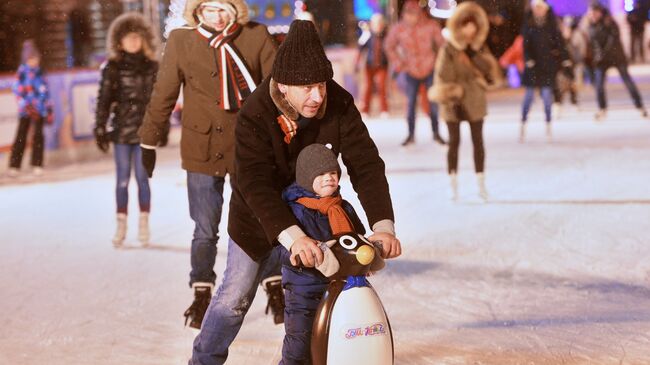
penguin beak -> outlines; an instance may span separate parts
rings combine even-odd
[[[356,258],[359,263],[363,265],[367,265],[371,263],[373,260],[375,256],[375,251],[371,246],[367,245],[364,245],[358,249],[356,253]]]

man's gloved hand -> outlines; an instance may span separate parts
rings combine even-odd
[[[297,258],[299,258],[302,266],[311,268],[322,264],[323,258],[323,253],[321,249],[318,245],[318,241],[306,236],[296,239],[290,249],[290,261],[293,266],[298,266],[299,264]]]
[[[142,158],[142,162],[145,169],[149,178],[151,178],[153,174],[154,166],[155,168],[156,157],[156,153],[155,149],[150,149],[142,147],[141,146]]]
[[[400,241],[393,235],[389,233],[379,232],[368,237],[369,242],[379,242],[381,245],[381,249],[382,253],[381,257],[387,259],[394,258],[400,256],[402,252],[401,245]]]
[[[109,148],[109,139],[106,130],[105,126],[96,126],[94,129],[94,134],[98,148],[104,153],[108,152]]]

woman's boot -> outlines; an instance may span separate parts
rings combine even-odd
[[[115,247],[119,247],[122,245],[125,238],[127,227],[127,217],[126,213],[117,213],[117,225],[115,235],[112,241]]]

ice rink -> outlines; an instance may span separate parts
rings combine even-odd
[[[446,170],[446,148],[433,144],[428,120],[419,118],[415,147],[400,148],[406,127],[399,110],[386,120],[370,119],[367,123],[386,163],[396,217],[396,228],[405,253],[371,279],[386,306],[395,336],[395,364],[522,364],[650,364],[650,119],[641,120],[620,83],[609,85],[611,108],[606,121],[594,123],[595,104],[591,87],[584,88],[582,111],[565,104],[551,141],[546,140],[539,96],[531,114],[527,143],[518,143],[518,122],[522,90],[507,90],[491,95],[490,113],[485,126],[489,201],[483,204],[477,195],[468,126],[463,126],[460,168],[460,201],[450,201]],[[115,250],[111,242],[114,226],[114,167],[110,156],[88,163],[47,169],[40,181],[29,177],[0,180],[0,341],[0,364],[187,364],[194,333],[183,326],[183,313],[193,298],[188,285],[189,249],[193,226],[188,212],[184,171],[180,169],[177,145],[162,150],[152,183],[151,246],[143,249],[136,240],[137,214],[130,215],[126,248]],[[231,350],[228,365],[265,365],[278,363],[284,329],[264,314],[265,296],[261,289]],[[221,237],[215,270],[220,282],[226,255],[226,235]],[[636,71],[640,89],[650,105],[650,76]],[[343,196],[360,208],[348,179],[343,179]],[[130,211],[137,212],[136,187],[132,180]]]

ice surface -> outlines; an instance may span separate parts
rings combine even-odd
[[[433,144],[428,120],[419,119],[416,146],[405,149],[398,146],[405,134],[405,123],[398,112],[390,119],[367,122],[385,160],[404,254],[371,280],[385,304],[393,326],[397,364],[650,364],[650,120],[641,120],[620,84],[609,86],[612,107],[605,123],[593,123],[594,102],[592,89],[585,89],[583,112],[565,105],[562,118],[555,122],[553,142],[546,142],[538,97],[530,120],[527,143],[517,143],[521,90],[493,94],[485,130],[489,203],[482,203],[477,195],[468,128],[464,125],[459,177],[461,199],[455,203],[449,199],[444,148]],[[193,297],[188,285],[189,247],[193,228],[188,212],[184,172],[179,169],[177,148],[164,150],[152,181],[151,248],[141,248],[136,240],[137,214],[130,215],[126,249],[115,250],[110,242],[114,227],[114,175],[111,157],[95,162],[47,170],[42,182],[17,184],[3,178],[0,193],[3,213],[0,222],[0,364],[186,364],[194,334],[183,326],[182,314]],[[261,289],[231,350],[229,364],[277,364],[284,330],[263,313],[266,299]],[[226,238],[222,236],[215,270],[220,281],[225,262]],[[359,208],[348,179],[344,179],[343,195]],[[130,209],[136,213],[135,186],[132,182]],[[648,96],[650,81],[644,76],[639,87]]]

